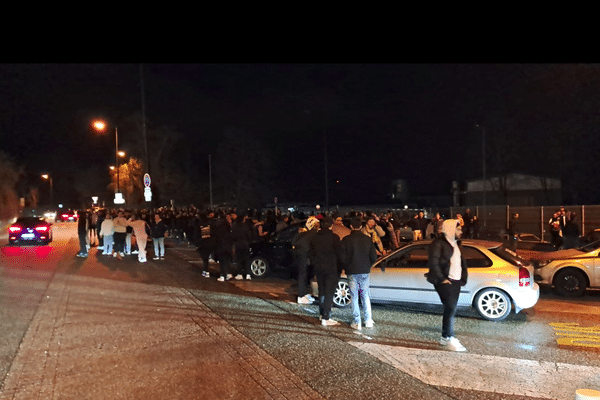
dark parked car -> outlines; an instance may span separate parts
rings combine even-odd
[[[52,240],[52,229],[51,224],[47,222],[41,217],[19,217],[17,221],[8,228],[8,237],[10,245],[19,244],[29,244],[36,243],[49,244]]]
[[[275,268],[284,268],[289,269],[292,276],[296,273],[294,266],[291,242],[298,233],[299,228],[304,225],[300,223],[294,224],[260,240],[252,243],[250,247],[250,269],[252,276],[257,278],[264,277],[271,273]]]

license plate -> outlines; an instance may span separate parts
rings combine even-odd
[[[21,237],[24,239],[34,239],[35,237],[36,236],[32,233],[26,233],[21,235]]]

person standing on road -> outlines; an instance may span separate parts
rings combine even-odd
[[[79,217],[77,227],[78,236],[80,245],[80,250],[77,254],[78,257],[87,257],[88,255],[87,247],[88,233],[87,224],[88,220],[86,211],[82,211],[82,213]]]
[[[340,259],[349,280],[349,286],[351,295],[353,319],[351,326],[354,329],[361,330],[361,308],[365,323],[365,327],[369,328],[373,327],[374,323],[372,318],[369,288],[369,275],[372,264],[376,262],[377,258],[376,252],[371,240],[360,231],[362,226],[361,220],[355,217],[351,222],[351,233],[342,239],[341,244]],[[359,309],[359,299],[361,307]]]
[[[207,216],[201,220],[200,239],[196,245],[197,250],[201,257],[203,262],[203,270],[202,275],[206,278],[210,278],[209,267],[209,262],[211,254],[214,252],[215,246],[215,224],[214,213],[213,211],[209,211]]]
[[[452,351],[466,351],[466,349],[454,335],[454,321],[461,287],[466,284],[468,275],[466,261],[461,253],[459,241],[462,233],[459,220],[449,219],[443,222],[441,236],[433,241],[429,248],[428,257],[429,272],[427,274],[427,281],[433,284],[439,296],[444,309],[443,314],[441,345]]]
[[[167,231],[167,227],[165,223],[161,218],[160,213],[154,213],[154,221],[151,227],[151,234],[153,242],[154,248],[154,256],[153,260],[157,260],[164,259],[165,249],[164,245],[165,235]]]
[[[232,275],[230,272],[230,268],[232,260],[233,245],[233,241],[231,223],[232,219],[230,214],[226,214],[225,218],[219,218],[215,231],[216,243],[215,251],[220,268],[220,276],[217,281],[222,282],[231,279]]]
[[[121,259],[124,255],[125,243],[126,239],[128,222],[124,215],[124,211],[119,209],[117,216],[113,221],[114,229],[114,249],[113,256]]]
[[[293,258],[297,268],[298,280],[298,289],[297,304],[311,304],[316,301],[311,295],[307,293],[307,286],[312,276],[309,277],[309,259],[310,243],[312,239],[318,231],[319,221],[316,217],[310,216],[305,224],[305,228],[301,228],[299,233],[294,237],[292,241]]]
[[[252,231],[250,227],[243,216],[238,216],[232,225],[232,236],[237,267],[238,272],[235,278],[237,280],[241,280],[245,274],[246,280],[251,280],[249,260],[250,254],[250,244],[252,237]]]
[[[143,263],[147,262],[146,253],[146,248],[148,237],[146,230],[149,227],[145,221],[138,216],[139,215],[133,214],[128,226],[132,227],[136,239],[138,250],[138,261]]]
[[[334,219],[334,223],[332,227],[332,232],[339,236],[341,241],[344,237],[345,237],[350,234],[351,230],[344,225],[343,222],[343,217],[341,214],[335,213],[333,217]]]
[[[335,235],[331,229],[333,222],[330,217],[324,217],[321,222],[321,228],[311,240],[310,245],[309,257],[311,262],[315,269],[319,291],[319,306],[322,325],[327,326],[337,325],[340,323],[330,318],[331,310],[333,303],[333,299],[340,274],[339,256],[340,250],[340,241],[339,236]]]
[[[103,255],[112,255],[113,251],[113,242],[114,228],[112,216],[111,212],[107,212],[100,229],[100,238],[102,238],[104,244]]]

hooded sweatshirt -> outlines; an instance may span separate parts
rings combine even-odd
[[[461,254],[460,249],[457,242],[456,237],[457,224],[458,220],[454,219],[448,219],[443,222],[441,231],[450,245],[452,246],[454,250],[450,259],[450,267],[449,271],[448,278],[454,280],[461,280]]]

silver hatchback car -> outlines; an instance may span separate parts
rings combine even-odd
[[[539,299],[539,286],[534,281],[534,273],[532,265],[504,247],[498,242],[464,239],[462,243],[462,254],[466,258],[468,269],[468,282],[461,290],[458,302],[459,307],[474,307],[483,319],[494,321],[500,321],[505,319],[513,310],[517,313],[524,309],[533,307]],[[439,297],[432,284],[427,281],[424,274],[428,272],[428,250],[432,240],[426,240],[411,243],[381,258],[372,266],[370,274],[370,295],[372,303],[402,303],[441,304]],[[350,305],[350,297],[347,278],[340,278],[333,302],[341,308]]]

